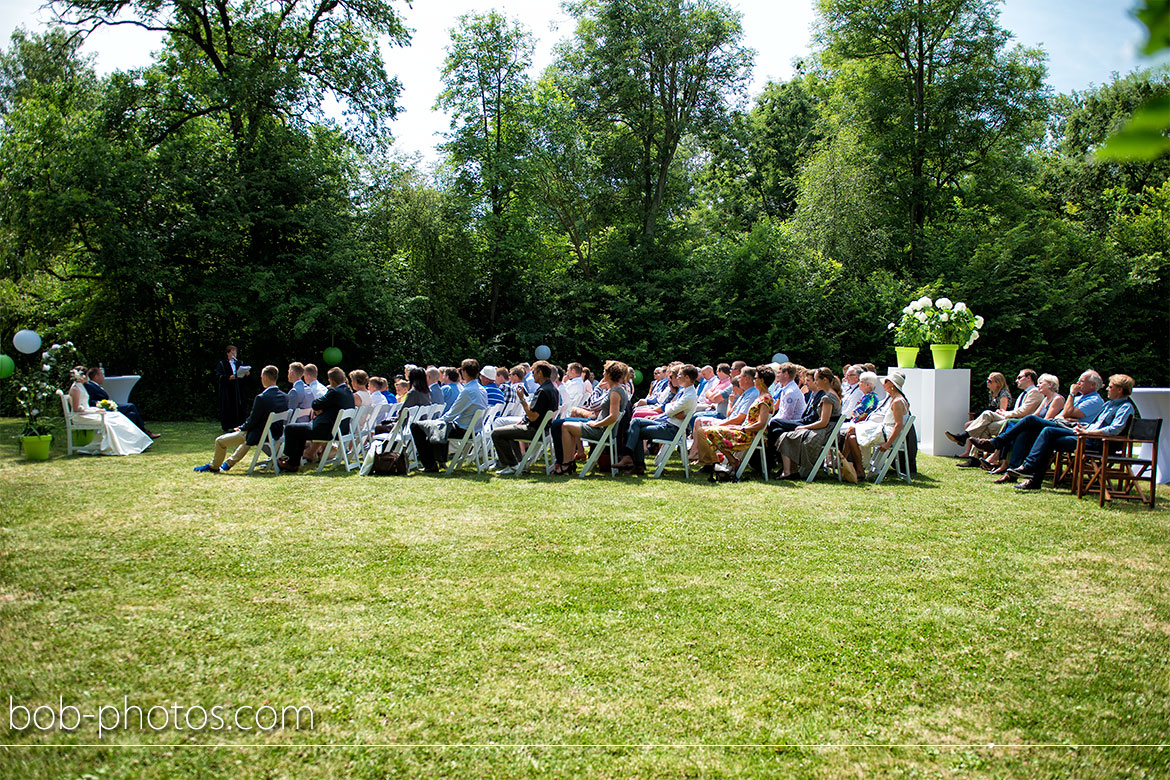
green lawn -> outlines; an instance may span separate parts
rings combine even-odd
[[[72,704],[91,714],[103,705],[179,706],[310,706],[315,728],[266,732],[116,730],[98,747],[52,747],[98,743],[94,723],[74,732],[7,729],[3,742],[32,747],[0,748],[0,777],[462,777],[1165,777],[1170,748],[1022,747],[1027,745],[1167,743],[1170,721],[1170,512],[1130,505],[1102,508],[1057,490],[1022,496],[946,459],[923,457],[915,484],[684,483],[678,471],[665,480],[478,476],[385,478],[307,474],[255,477],[193,474],[190,467],[209,459],[215,425],[165,423],[152,452],[131,458],[54,457],[47,463],[25,463],[16,453],[16,420],[1,420],[0,442],[0,720],[8,727],[10,705]],[[242,749],[112,747],[167,744],[244,744]],[[862,743],[927,747],[814,747]],[[395,747],[304,747],[313,744],[400,745]]]

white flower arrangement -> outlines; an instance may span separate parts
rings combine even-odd
[[[899,324],[889,323],[886,329],[895,331],[895,338],[897,346],[919,346],[923,343],[946,344],[961,344],[964,349],[969,348],[979,336],[978,331],[984,326],[984,318],[974,314],[964,301],[955,302],[945,296],[933,300],[927,295],[911,302],[902,309],[903,316]]]

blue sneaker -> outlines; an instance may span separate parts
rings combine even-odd
[[[213,473],[215,470],[211,466],[209,462],[200,466],[194,467],[193,471],[201,473]]]
[[[219,473],[228,473],[231,467],[226,461],[219,467]]]

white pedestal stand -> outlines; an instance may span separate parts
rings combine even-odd
[[[890,366],[886,372],[897,370],[904,373],[906,380],[903,390],[909,402],[911,413],[916,416],[916,429],[919,440],[919,451],[929,455],[944,456],[960,455],[963,449],[946,438],[945,431],[960,432],[969,420],[971,369],[900,369]]]

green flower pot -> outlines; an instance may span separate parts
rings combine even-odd
[[[915,368],[917,356],[921,347],[911,347],[895,346],[897,367],[902,368]]]
[[[24,436],[20,437],[21,443],[27,460],[32,461],[45,461],[49,459],[50,455],[50,447],[52,439],[52,434],[38,436]]]
[[[931,344],[930,346],[933,357],[934,365],[935,369],[954,369],[955,357],[959,349],[959,345],[949,344]]]
[[[82,430],[73,430],[73,446],[78,447],[85,446],[93,442],[95,431],[92,429],[86,429]]]

